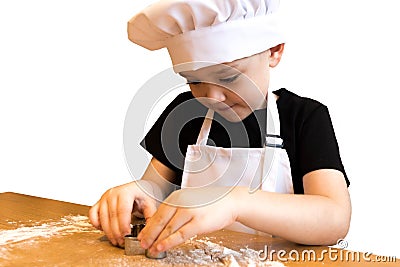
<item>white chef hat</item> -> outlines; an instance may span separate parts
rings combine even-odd
[[[279,0],[161,0],[145,8],[128,21],[128,37],[132,42],[151,50],[156,50],[166,47],[169,53],[176,72],[187,70],[195,70],[208,65],[229,62],[259,53],[284,42],[284,37],[279,28],[276,12],[279,5]]]

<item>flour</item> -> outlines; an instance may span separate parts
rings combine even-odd
[[[240,249],[239,252],[223,246],[223,245],[211,242],[208,238],[198,239],[193,238],[182,245],[176,248],[169,250],[167,258],[163,259],[161,263],[179,266],[195,265],[204,266],[254,266],[277,267],[286,266],[281,263],[274,261],[264,261],[260,260],[258,252],[254,250],[247,248]]]
[[[135,266],[232,266],[253,266],[276,267],[283,267],[283,263],[272,261],[263,261],[259,259],[259,255],[257,251],[247,248],[243,248],[237,251],[228,248],[222,245],[222,242],[215,243],[215,238],[210,238],[206,237],[200,238],[194,237],[181,245],[168,251],[167,257],[161,260],[152,260],[148,259],[143,255],[139,256],[135,256]],[[18,228],[10,230],[0,230],[0,259],[5,259],[12,258],[13,250],[21,244],[26,245],[33,245],[37,244],[44,239],[59,236],[64,236],[82,232],[93,233],[103,233],[97,230],[90,224],[87,216],[76,216],[68,215],[57,220],[37,222],[32,222],[29,226],[23,225],[18,222],[7,222]],[[111,253],[104,258],[102,257],[92,258],[93,265],[102,265],[106,261],[107,265],[120,266],[131,266],[133,256],[115,255]]]
[[[275,261],[263,261],[259,259],[258,251],[253,250],[246,247],[236,251],[223,246],[221,242],[217,243],[212,242],[207,237],[199,239],[195,237],[175,248],[168,250],[166,258],[159,260],[148,259],[144,255],[128,256],[117,257],[113,255],[105,257],[106,261],[103,259],[93,259],[92,265],[122,266],[120,267],[131,266],[144,267],[195,266],[224,267],[240,267],[238,266],[254,267],[258,266],[263,267],[285,267],[282,263]]]
[[[3,247],[0,246],[0,259],[4,258],[8,258],[9,253],[7,248]]]
[[[67,235],[72,233],[83,232],[101,232],[97,230],[90,224],[87,216],[76,215],[76,216],[69,215],[69,216],[62,217],[59,221],[52,221],[32,226],[21,226],[16,229],[10,230],[0,230],[0,246],[3,246],[20,242],[27,241],[33,241],[38,238],[49,238],[53,236],[60,235]],[[0,251],[0,253],[5,254],[4,246]],[[7,222],[11,224],[17,224],[14,222]]]

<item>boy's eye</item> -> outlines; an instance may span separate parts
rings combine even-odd
[[[231,83],[237,79],[240,75],[240,74],[241,73],[237,74],[231,77],[227,78],[219,79],[220,82],[227,83]]]
[[[240,73],[233,76],[226,78],[221,78],[220,77],[219,82],[224,83],[231,83],[235,81],[240,75],[240,74]],[[203,83],[200,81],[193,80],[195,81],[193,81],[187,80],[187,84],[192,85],[197,85]]]
[[[188,79],[187,84],[192,85],[197,85],[201,83],[200,81],[189,81]]]

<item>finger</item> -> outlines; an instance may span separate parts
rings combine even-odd
[[[124,239],[123,237],[131,232],[131,226],[130,228],[132,210],[133,208],[133,204],[134,200],[130,196],[126,197],[123,195],[118,198],[117,214],[117,218],[120,238],[119,239],[119,245],[123,244]]]
[[[157,253],[159,252],[168,250],[178,245],[183,243],[190,238],[202,232],[200,226],[201,226],[200,222],[198,222],[192,219],[192,220],[187,223],[179,229],[165,239],[156,242],[152,248],[150,250],[151,253]]]
[[[176,208],[165,204],[162,204],[157,211],[151,218],[146,221],[146,226],[142,230],[138,236],[138,238],[141,242],[141,246],[144,248],[148,248],[152,245],[159,235],[176,212]]]
[[[156,204],[155,201],[145,201],[142,205],[142,213],[143,215],[146,220],[152,217],[153,217],[157,210]]]
[[[114,244],[115,242],[113,235],[110,228],[109,208],[108,209],[107,201],[101,201],[99,204],[99,216],[101,224],[102,227],[105,234],[108,238],[110,242]]]
[[[185,209],[178,209],[177,211],[160,234],[157,239],[154,245],[158,244],[181,228],[186,224],[192,220],[193,216],[193,214],[189,212]]]
[[[101,227],[101,225],[99,217],[99,202],[98,202],[90,208],[89,213],[89,218],[91,223],[95,228],[100,229]]]
[[[107,200],[109,219],[109,231],[111,232],[112,236],[112,240],[109,241],[111,241],[113,245],[115,245],[119,244],[121,237],[119,226],[118,213],[118,198],[108,198]]]
[[[133,204],[133,214],[138,217],[144,217],[146,220],[153,216],[156,211],[157,211],[156,204],[153,200],[154,199],[148,198],[144,199],[140,198],[136,198]]]

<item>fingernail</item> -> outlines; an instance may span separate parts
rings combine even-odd
[[[148,245],[143,239],[140,243],[140,245],[143,247],[141,248],[147,249],[148,247]]]
[[[162,244],[158,244],[156,247],[158,251],[162,251],[163,249],[163,245]]]
[[[156,247],[152,246],[151,245],[150,249],[148,249],[151,254],[153,254],[153,255],[158,253],[158,251]]]

